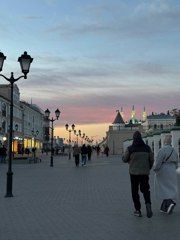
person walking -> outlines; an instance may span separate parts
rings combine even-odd
[[[81,148],[81,156],[82,166],[85,166],[86,165],[87,153],[88,153],[87,148],[85,144],[83,144]]]
[[[159,150],[156,158],[154,164],[155,178],[154,185],[156,198],[161,201],[161,204],[160,211],[165,213],[170,214],[173,212],[174,207],[175,207],[178,196],[178,191],[177,178],[176,169],[178,166],[178,154],[171,144],[172,142],[172,136],[169,134],[165,136],[164,141],[164,146]]]
[[[149,180],[149,174],[154,162],[154,157],[151,148],[147,145],[146,145],[142,139],[141,133],[138,131],[136,131],[133,136],[133,142],[131,146],[127,147],[127,148],[123,157],[123,161],[127,163],[129,163],[129,170],[131,185],[132,200],[133,200],[135,211],[134,210],[134,215],[140,217],[142,216],[141,211],[141,205],[139,193],[139,188],[142,193],[145,201],[146,207],[146,213],[148,218],[151,218],[153,214],[151,207],[151,198]]]
[[[99,144],[96,148],[97,155],[99,158],[100,153],[100,149],[101,151]]]
[[[92,148],[89,144],[87,147],[88,160],[91,160],[92,150]]]
[[[0,144],[0,161],[2,164],[3,160],[3,147],[1,142]]]
[[[109,148],[107,144],[104,150],[104,154],[108,157],[109,155]]]
[[[5,146],[5,145],[0,144],[0,162],[2,163],[6,163],[7,149]]]
[[[73,155],[75,159],[75,164],[77,168],[79,165],[79,157],[81,152],[78,146],[78,144],[75,144],[73,150]]]

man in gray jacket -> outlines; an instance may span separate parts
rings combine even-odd
[[[145,201],[146,206],[147,218],[151,218],[153,214],[152,212],[151,205],[150,189],[149,180],[149,174],[154,162],[154,157],[150,147],[143,142],[141,134],[139,131],[136,131],[133,136],[133,141],[132,145],[127,148],[125,152],[125,154],[123,158],[123,161],[129,163],[129,171],[131,183],[131,189],[132,197],[135,209],[134,214],[136,216],[140,217],[142,216],[141,211],[141,206],[139,192],[139,188],[142,193]]]

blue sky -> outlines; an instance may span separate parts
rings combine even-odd
[[[25,50],[34,58],[27,81],[22,79],[18,81],[22,100],[31,101],[37,104],[43,109],[49,108],[52,112],[58,107],[62,113],[59,125],[72,122],[76,124],[105,123],[110,123],[114,120],[117,109],[123,108],[126,118],[130,117],[132,105],[134,104],[137,116],[140,120],[144,105],[148,113],[155,112],[165,112],[169,109],[179,108],[180,98],[180,43],[180,1],[174,0],[69,0],[18,0],[14,1],[6,0],[1,0],[0,23],[0,50],[7,56],[2,73],[9,75],[12,70],[18,77],[21,71],[16,60]],[[6,83],[1,77],[1,83]]]

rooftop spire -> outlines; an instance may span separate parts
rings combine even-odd
[[[111,124],[124,124],[124,121],[119,111],[120,110],[116,110],[117,114],[115,119],[113,123]]]

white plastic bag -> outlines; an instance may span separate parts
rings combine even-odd
[[[179,174],[180,174],[180,166],[176,169],[176,173]]]

